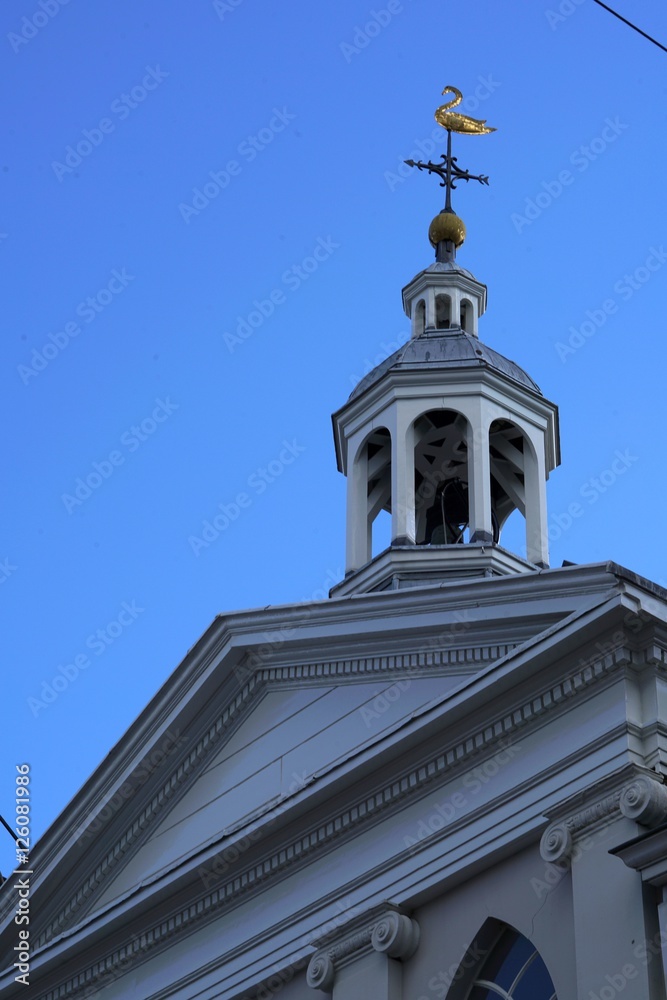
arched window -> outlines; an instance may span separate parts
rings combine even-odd
[[[470,301],[466,299],[461,301],[460,314],[460,325],[463,330],[467,332],[472,332],[472,318],[473,316],[472,305]]]
[[[371,534],[371,549],[367,557],[374,557],[389,546],[391,542],[391,439],[389,431],[381,427],[376,429],[368,439],[367,448],[367,524]]]
[[[449,329],[451,322],[451,300],[449,296],[442,294],[438,294],[435,299],[436,315],[436,329]]]
[[[508,925],[495,925],[501,928],[494,936],[495,940],[487,938],[486,948],[480,947],[481,938],[486,935],[480,934],[480,941],[476,941],[471,953],[486,953],[484,958],[468,982],[468,991],[457,995],[464,996],[466,1000],[557,1000],[555,988],[545,964],[533,944],[516,930]]]
[[[422,299],[417,303],[415,317],[415,336],[421,336],[425,330],[425,309],[426,309],[424,300]]]
[[[438,545],[469,542],[468,477],[468,423],[465,417],[456,411],[443,409],[426,411],[415,423],[415,523],[417,544]]]

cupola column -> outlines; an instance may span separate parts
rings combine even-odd
[[[368,448],[362,445],[362,439],[360,433],[350,440],[348,445],[349,465],[347,479],[346,573],[350,573],[366,564],[371,559],[371,536],[372,528],[368,514]]]
[[[405,406],[398,403],[393,410],[391,423],[392,457],[391,482],[391,506],[392,516],[391,539],[393,545],[414,545],[416,540],[414,456],[415,452],[415,427]]]
[[[526,557],[529,561],[545,569],[549,565],[547,512],[545,483],[547,476],[543,443],[537,443],[531,440],[525,450],[524,462],[525,480]]]
[[[493,542],[493,527],[491,513],[491,477],[489,443],[489,423],[481,413],[476,426],[468,425],[467,439],[469,486],[469,526],[471,542]]]

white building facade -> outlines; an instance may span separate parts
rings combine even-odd
[[[478,340],[487,289],[456,262],[452,247],[439,247],[439,259],[408,283],[402,298],[413,327],[411,340],[364,379],[333,418],[338,466],[348,479],[347,572],[327,601],[227,614],[217,618],[31,854],[30,988],[15,980],[16,896],[11,877],[0,890],[1,996],[54,1000],[102,995],[106,999],[293,1000],[566,1000],[666,1000],[664,967],[667,797],[667,592],[614,564],[548,568],[545,480],[559,461],[558,412],[524,371]],[[516,510],[526,521],[525,555],[502,547],[502,527]],[[392,516],[392,545],[373,559],[372,525],[382,509]]]

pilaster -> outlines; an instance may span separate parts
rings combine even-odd
[[[647,904],[645,888],[632,870],[618,862],[615,849],[632,835],[633,822],[649,827],[667,820],[667,791],[659,779],[641,773],[596,801],[550,825],[543,835],[540,847],[542,857],[561,876],[566,871],[571,879],[578,993],[577,1000],[596,1000],[621,993],[626,1000],[661,1000],[664,996],[664,976],[661,962],[653,960],[660,951],[661,934],[656,907]]]

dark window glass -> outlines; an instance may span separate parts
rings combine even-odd
[[[553,984],[545,964],[529,940],[511,928],[506,928],[478,973],[467,1000],[557,1000]]]

